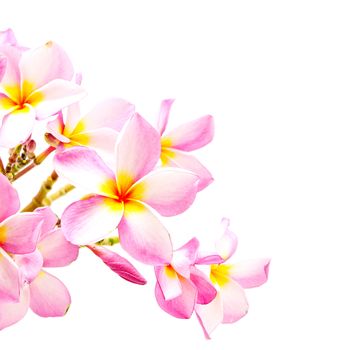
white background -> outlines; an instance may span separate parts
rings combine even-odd
[[[177,99],[171,114],[171,127],[209,113],[215,117],[216,135],[212,144],[197,154],[213,173],[216,182],[199,195],[193,207],[181,216],[163,221],[172,233],[175,247],[195,235],[208,244],[217,238],[217,227],[222,216],[230,217],[233,229],[240,239],[236,260],[268,256],[272,257],[269,282],[264,287],[247,291],[251,307],[247,316],[238,323],[219,327],[214,333],[211,341],[204,340],[196,318],[188,321],[174,319],[159,309],[153,296],[152,268],[136,264],[149,280],[147,286],[135,286],[122,280],[86,251],[82,251],[80,259],[69,267],[53,272],[66,283],[72,293],[73,303],[67,316],[61,319],[42,319],[30,313],[18,324],[0,333],[0,347],[16,349],[138,349],[301,349],[320,348],[349,349],[350,287],[349,283],[350,139],[349,135],[350,57],[350,13],[347,1],[105,1],[11,1],[1,2],[0,23],[2,29],[12,27],[23,45],[34,47],[52,39],[58,42],[67,50],[77,69],[83,72],[83,84],[90,93],[84,104],[87,108],[102,98],[112,96],[123,97],[135,103],[139,112],[151,121],[155,120],[160,99],[172,97]],[[16,185],[22,192],[23,202],[27,201],[50,170],[44,167]],[[54,207],[59,213],[68,198]]]

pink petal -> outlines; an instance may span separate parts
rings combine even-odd
[[[14,147],[19,144],[24,142],[28,139],[32,132],[35,120],[35,112],[31,106],[26,103],[21,109],[17,109],[13,111],[9,114],[5,116],[2,122],[0,129],[0,146],[8,148]]]
[[[221,286],[220,294],[222,299],[224,315],[223,319],[223,323],[232,323],[237,321],[247,314],[249,306],[243,289],[239,284],[232,280]]]
[[[25,285],[21,292],[18,302],[7,302],[0,299],[0,330],[1,330],[18,322],[24,317],[28,310],[30,297],[29,286]]]
[[[155,266],[155,272],[157,280],[157,284],[158,284],[163,294],[163,299],[167,301],[176,298],[182,294],[182,289],[180,281],[178,276],[176,272],[170,264],[165,266]]]
[[[71,303],[71,298],[69,292],[65,286],[60,280],[48,273],[42,270],[34,281],[30,285],[30,309],[38,315],[42,317],[57,317],[64,316],[68,310]]]
[[[37,250],[36,250],[32,253],[20,255],[15,255],[15,261],[16,263],[19,267],[21,271],[26,282],[30,283],[36,278],[43,266],[43,258],[39,251]]]
[[[0,301],[18,301],[20,294],[20,280],[19,271],[13,260],[11,258],[1,247],[0,250]],[[1,318],[1,311],[0,316]]]
[[[21,96],[20,85],[20,74],[18,65],[22,54],[22,50],[17,47],[9,45],[2,45],[0,48],[1,55],[6,57],[6,71],[1,81],[1,86],[5,93],[14,101],[18,102]]]
[[[56,154],[54,158],[54,165],[55,169],[59,175],[67,179],[71,183],[79,188],[83,188],[90,192],[107,196],[113,198],[117,198],[117,189],[114,174],[107,166],[94,150],[84,147],[74,147],[63,152]]]
[[[229,219],[225,218],[223,218],[221,222],[221,225],[224,233],[223,234],[220,239],[216,242],[216,250],[219,256],[220,255],[225,261],[228,259],[233,255],[236,250],[238,241],[236,236],[229,228],[230,223]]]
[[[56,215],[52,210],[50,207],[42,207],[35,209],[35,213],[39,214],[42,216],[43,220],[41,228],[41,233],[39,239],[40,240],[41,240],[49,234],[50,234],[53,229],[55,228],[58,221],[58,217]]]
[[[82,117],[81,115],[79,103],[75,103],[68,106],[66,116],[64,130],[64,134],[69,136],[70,135],[71,135],[75,128],[78,123]],[[80,85],[79,83],[76,84]]]
[[[173,252],[173,258],[171,264],[175,270],[185,278],[190,278],[190,272],[191,266],[195,263],[199,246],[199,242],[197,238],[192,238],[191,240],[181,247]]]
[[[17,103],[14,101],[9,97],[7,95],[0,92],[0,118],[2,118],[7,115],[19,108],[18,107]]]
[[[102,128],[90,131],[82,133],[70,135],[70,139],[71,145],[86,146],[91,147],[97,150],[106,154],[114,155],[115,145],[117,140],[118,134],[117,132],[109,128]]]
[[[106,248],[100,246],[94,245],[88,245],[87,247],[97,256],[113,271],[119,275],[119,276],[128,281],[136,284],[143,285],[147,283],[147,282],[144,278],[129,261],[118,254]]]
[[[160,154],[160,137],[157,131],[144,119],[140,116],[136,114],[130,119],[121,132],[116,146],[117,168],[116,170],[118,186],[120,193],[124,194],[128,190],[131,185],[153,169],[158,161]]]
[[[231,269],[229,273],[231,278],[233,278],[237,282],[244,288],[250,288],[257,287],[263,284],[267,281],[269,268],[270,259],[254,259],[256,260],[251,260],[244,262],[234,264]]]
[[[214,125],[213,116],[207,115],[200,118],[190,122],[182,125],[173,130],[162,137],[162,147],[169,147],[185,151],[192,151],[200,148],[212,141],[214,134]]]
[[[201,265],[205,265],[220,264],[224,262],[225,260],[219,255],[214,252],[205,252],[199,251],[197,256],[196,263],[196,264]]]
[[[73,66],[67,55],[61,47],[55,43],[49,42],[38,48],[26,51],[23,55],[19,64],[20,68],[22,81],[25,89],[25,84],[30,84],[31,89],[25,91],[25,96],[27,96],[33,91],[41,87],[54,79],[60,79],[71,80],[73,76]]]
[[[14,33],[12,29],[8,28],[7,30],[1,31],[0,32],[0,45],[7,44],[13,45],[17,45],[17,41]]]
[[[165,99],[167,100],[163,100],[161,104],[158,119],[157,128],[161,136],[163,134],[166,128],[168,122],[169,114],[170,110],[172,105],[175,100],[173,99]]]
[[[177,318],[186,319],[190,318],[192,314],[194,309],[197,291],[193,284],[188,280],[180,276],[179,275],[179,279],[181,284],[182,294],[177,297],[170,300],[165,300],[165,299],[160,286],[158,282],[156,285],[155,292],[156,299],[159,305],[164,311]]]
[[[17,254],[24,254],[33,252],[35,250],[37,241],[41,231],[41,225],[43,220],[41,215],[34,213],[21,213],[10,217],[3,221],[0,225],[0,246],[5,250],[10,253]]]
[[[63,143],[69,143],[70,141],[71,140],[67,137],[63,135],[64,126],[62,113],[60,111],[57,118],[47,123],[47,129],[49,133],[53,135],[56,139]]]
[[[66,266],[77,259],[79,251],[79,247],[68,242],[64,236],[61,229],[56,229],[47,234],[44,239],[40,240],[38,244],[37,248],[40,252],[43,258],[43,267],[59,267]]]
[[[7,218],[11,215],[15,214],[19,209],[20,207],[19,198],[17,192],[5,176],[0,173],[0,202],[2,203],[6,203],[6,205],[0,205],[0,222]]]
[[[1,53],[0,56],[0,83],[2,79],[5,74],[6,70],[7,59],[6,56],[1,56]]]
[[[199,178],[198,187],[198,191],[200,191],[207,187],[207,186],[213,182],[213,178],[210,172],[193,156],[185,152],[180,151],[175,149],[167,148],[162,148],[161,158],[163,166],[179,167],[190,171],[196,174]]]
[[[59,112],[63,108],[80,100],[85,97],[86,93],[84,89],[80,86],[74,83],[65,80],[59,79],[51,81],[39,89],[36,90],[28,96],[26,103],[31,104],[35,109],[37,119],[41,120],[51,116]]]
[[[159,212],[162,216],[172,216],[180,214],[190,207],[194,200],[197,192],[197,187],[198,177],[193,173],[179,169],[174,169],[168,168],[166,169],[162,169],[151,172],[131,187],[128,197],[145,202]]]
[[[114,98],[109,99],[101,102],[97,105],[87,114],[82,118],[76,126],[73,134],[94,130],[102,128],[110,128],[114,130],[119,132],[130,117],[134,115],[135,111],[135,107],[130,103],[122,99]]]
[[[214,299],[211,303],[205,305],[197,304],[195,308],[196,314],[205,336],[208,339],[210,339],[210,335],[215,328],[223,321],[223,307],[222,300],[219,291]]]
[[[150,210],[141,203],[134,201],[125,202],[125,211],[124,216],[118,227],[121,245],[128,253],[136,259],[146,264],[156,265],[160,265],[164,263],[168,263],[172,258],[172,245],[168,231],[165,228],[157,218],[152,214]]]
[[[216,289],[210,281],[208,277],[201,271],[195,267],[191,267],[191,273],[190,278],[193,284],[196,286],[198,293],[196,302],[199,304],[207,304],[211,302],[216,297],[217,293]]]
[[[62,215],[61,222],[62,229],[67,240],[74,244],[83,245],[96,242],[105,237],[114,230],[115,230],[119,223],[123,214],[123,204],[115,200],[100,196],[91,196],[86,199],[75,202],[68,206]]]

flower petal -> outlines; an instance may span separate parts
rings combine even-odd
[[[198,293],[196,302],[199,304],[207,304],[209,303],[216,297],[217,293],[216,289],[210,281],[208,277],[201,271],[193,266],[191,268],[191,273],[190,278],[193,284],[196,286]]]
[[[247,314],[249,306],[243,288],[239,284],[232,280],[229,280],[228,282],[220,286],[221,287],[220,292],[221,298],[222,298],[224,315],[223,319],[223,323],[232,323],[237,321]]]
[[[0,174],[0,202],[2,203],[6,203],[6,205],[1,205],[0,208],[0,222],[1,222],[18,211],[20,207],[19,199],[17,191],[15,189],[4,175]]]
[[[117,171],[116,171],[118,186],[120,193],[125,193],[131,185],[153,169],[158,161],[160,154],[160,137],[158,133],[147,121],[137,114],[128,121],[120,134],[116,147],[116,155]]]
[[[146,264],[157,265],[170,262],[172,258],[172,245],[168,231],[165,228],[157,218],[152,214],[150,210],[141,203],[134,201],[125,202],[125,211],[124,216],[118,227],[120,242],[123,248],[132,256],[136,259]]]
[[[19,144],[24,142],[28,139],[32,132],[35,120],[35,112],[31,106],[26,103],[22,108],[14,110],[9,114],[5,116],[2,122],[0,129],[0,146],[8,148],[14,147]]]
[[[8,28],[7,30],[1,31],[0,32],[0,45],[6,44],[15,45],[17,44],[17,41],[14,33],[12,29]]]
[[[75,103],[68,106],[67,109],[65,121],[64,131],[64,135],[69,136],[70,136],[78,123],[82,117],[81,115],[79,103]],[[76,84],[80,85],[79,83]]]
[[[98,155],[95,151],[85,147],[75,147],[56,154],[54,158],[54,165],[55,169],[59,175],[67,179],[69,182],[78,187],[83,188],[93,193],[108,196],[106,197],[116,198],[117,189],[114,175],[113,173]]]
[[[29,50],[24,53],[19,64],[21,73],[24,96],[28,96],[33,91],[41,87],[54,79],[60,79],[71,80],[74,72],[72,64],[64,50],[60,46],[51,41],[38,48]],[[30,86],[28,91],[29,84]]]
[[[19,271],[13,260],[11,258],[1,247],[0,250],[0,301],[15,301],[15,302],[19,300],[20,292],[20,280]]]
[[[230,220],[226,218],[223,218],[221,222],[221,226],[223,230],[223,234],[220,238],[216,243],[216,250],[218,254],[222,257],[224,261],[228,260],[234,253],[236,250],[238,242],[237,237],[229,228],[230,222]]]
[[[151,172],[131,187],[127,197],[144,202],[152,207],[164,216],[172,216],[180,214],[190,207],[194,200],[197,192],[197,187],[198,177],[193,173],[180,169],[165,168]]]
[[[69,292],[64,284],[58,279],[52,275],[42,270],[30,285],[30,309],[38,315],[42,317],[57,317],[64,316],[68,310],[71,303],[71,298]]]
[[[157,280],[157,285],[158,283],[161,290],[166,301],[176,298],[182,294],[182,289],[180,281],[178,275],[171,265],[164,266],[155,266],[155,272]]]
[[[181,274],[184,278],[190,278],[190,272],[191,266],[195,263],[199,246],[199,242],[197,238],[192,238],[191,240],[181,247],[177,249],[173,252],[173,258],[171,264],[173,266],[177,273]]]
[[[237,282],[244,288],[250,288],[257,287],[263,284],[267,281],[269,268],[270,259],[255,259],[239,263],[233,264],[229,272],[231,278],[232,278]]]
[[[180,276],[179,276],[182,292],[179,296],[170,300],[165,300],[164,295],[158,282],[155,288],[155,293],[156,299],[159,305],[164,311],[177,318],[184,319],[190,318],[192,314],[194,309],[197,292],[195,287],[192,282]]]
[[[7,59],[6,56],[2,56],[0,52],[0,83],[2,79],[5,74],[6,70]]]
[[[18,65],[22,54],[22,50],[17,47],[9,45],[1,45],[0,48],[1,55],[6,57],[6,71],[1,81],[0,90],[1,92],[5,92],[12,100],[18,102],[21,96],[20,85],[20,73]]]
[[[50,234],[53,229],[55,228],[58,221],[59,220],[55,213],[54,213],[50,207],[42,207],[35,209],[35,213],[39,214],[42,216],[43,220],[41,228],[41,233],[39,239],[40,240],[41,240],[49,234]]]
[[[0,246],[8,252],[15,254],[23,254],[30,253],[34,251],[41,231],[41,225],[43,220],[41,215],[34,213],[21,213],[10,217],[3,221],[0,225]]]
[[[136,284],[143,285],[147,283],[147,282],[144,278],[130,262],[115,252],[103,247],[95,245],[88,245],[87,247],[107,265],[112,271],[116,273],[122,278],[128,281]]]
[[[74,83],[64,80],[60,79],[56,79],[51,81],[39,89],[36,90],[28,96],[26,103],[31,104],[35,109],[37,119],[41,120],[51,116],[57,113],[63,108],[80,100],[85,97],[86,93],[84,89],[80,86]]]
[[[31,283],[37,276],[42,268],[43,264],[43,258],[39,251],[37,250],[36,250],[32,253],[19,255],[15,255],[14,259],[16,263],[19,267],[21,271],[26,282]]]
[[[7,95],[0,92],[0,118],[2,118],[7,115],[19,108],[18,107],[17,103],[14,101],[9,97]]]
[[[210,335],[215,328],[222,322],[223,318],[223,305],[221,296],[219,291],[214,299],[211,303],[205,305],[197,304],[195,308],[196,314],[202,328],[204,332],[205,337],[210,340]]]
[[[40,252],[43,258],[43,267],[61,267],[66,266],[77,259],[79,251],[79,247],[68,242],[64,236],[61,229],[56,229],[47,234],[44,239],[40,240],[38,244],[37,248]]]
[[[123,214],[123,204],[113,199],[112,199],[96,195],[98,196],[91,196],[86,199],[75,202],[68,206],[62,215],[61,222],[62,229],[67,240],[78,245],[83,245],[96,242],[105,237],[117,227]]]
[[[73,134],[94,130],[102,128],[110,128],[114,130],[119,132],[130,117],[134,115],[135,111],[135,107],[130,103],[122,99],[115,98],[111,98],[101,102],[97,105],[87,114],[81,119],[74,129]]]
[[[18,322],[24,317],[28,310],[30,297],[29,286],[25,285],[21,292],[18,302],[7,302],[0,299],[0,330],[1,330]]]
[[[212,141],[214,134],[214,125],[213,116],[207,115],[182,125],[173,130],[162,137],[162,147],[169,147],[185,151],[192,151],[200,148]]]
[[[213,182],[213,178],[211,174],[204,165],[203,165],[193,156],[185,152],[180,151],[175,149],[167,148],[162,148],[161,158],[163,166],[177,167],[188,170],[196,174],[199,178],[198,187],[198,191],[200,191],[207,187],[207,186]]]
[[[53,135],[56,139],[63,143],[69,143],[70,141],[71,140],[67,137],[63,135],[64,125],[63,121],[63,117],[62,112],[59,112],[58,117],[55,119],[47,123],[47,129],[49,133]]]
[[[175,100],[173,99],[166,99],[161,102],[157,125],[157,128],[161,136],[163,134],[166,128],[168,122],[169,114],[170,110],[172,105]]]

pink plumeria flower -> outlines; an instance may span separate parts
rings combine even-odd
[[[85,115],[81,115],[78,103],[68,107],[66,115],[61,113],[56,119],[48,123],[47,127],[49,132],[54,136],[59,143],[58,150],[63,150],[70,147],[77,146],[88,146],[108,154],[113,153],[118,133],[122,128],[125,123],[135,112],[134,106],[130,103],[122,99],[114,98],[103,101],[97,105],[91,111]]]
[[[19,267],[22,275],[22,280],[20,292],[20,299],[16,302],[0,301],[0,329],[7,327],[21,320],[30,308],[33,312],[42,317],[59,317],[65,315],[71,303],[71,298],[69,292],[64,284],[54,276],[42,269],[44,267],[61,267],[66,266],[75,260],[78,255],[79,247],[71,244],[65,239],[61,229],[55,229],[57,218],[49,208],[36,210],[36,214],[42,217],[44,221],[41,229],[41,233],[36,250],[30,254],[18,255],[14,255],[14,260]]]
[[[213,178],[209,171],[192,155],[188,154],[188,152],[198,149],[206,145],[213,140],[214,132],[214,125],[213,116],[207,115],[187,123],[183,124],[169,132],[165,132],[168,122],[170,109],[174,101],[173,99],[162,100],[158,120],[158,130],[161,136],[161,159],[163,166],[180,167],[191,171],[197,174],[200,179],[198,187],[201,190],[208,186],[213,180]]]
[[[37,213],[21,213],[17,214],[20,205],[18,195],[16,191],[11,185],[8,180],[4,175],[0,174],[0,202],[2,203],[0,207],[0,301],[18,301],[20,296],[20,274],[17,267],[14,263],[11,257],[14,254],[24,254],[34,252],[43,220],[42,216]]]
[[[129,261],[118,254],[114,252],[107,248],[101,246],[95,245],[88,245],[87,247],[107,265],[112,271],[116,273],[122,278],[128,281],[136,284],[143,285],[147,283],[144,277],[138,271]]]
[[[72,65],[68,57],[61,47],[51,41],[39,48],[25,51],[17,46],[5,45],[0,45],[0,57],[6,57],[6,70],[0,83],[0,147],[12,147],[27,140],[33,129],[35,120],[41,120],[53,115],[65,107],[76,102],[85,96],[85,90],[78,85],[70,81],[74,74]]]
[[[196,303],[203,305],[210,303],[215,297],[217,293],[215,288],[208,279],[204,273],[193,266],[196,260],[199,244],[198,239],[194,238],[180,248],[174,251],[171,263],[161,266],[156,266],[155,269],[157,280],[155,291],[156,300],[162,309],[174,317],[186,319],[190,318],[194,310]]]
[[[121,131],[116,144],[116,172],[112,171],[93,150],[82,147],[76,147],[57,154],[54,159],[54,166],[59,175],[65,178],[75,186],[83,188],[95,194],[72,204],[63,212],[61,223],[67,239],[75,244],[84,245],[96,242],[105,237],[118,227],[120,242],[123,248],[136,259],[147,264],[155,265],[170,261],[172,256],[172,245],[168,232],[151,210],[149,206],[164,216],[173,216],[184,212],[193,202],[197,192],[198,177],[193,173],[179,169],[159,169],[152,172],[160,156],[160,145],[159,134],[148,122],[138,115],[134,115]]]
[[[257,287],[267,282],[270,259],[257,259],[235,264],[226,264],[226,262],[234,253],[237,247],[237,238],[235,234],[229,230],[229,219],[223,219],[222,224],[225,232],[216,244],[216,252],[211,254],[201,254],[197,258],[196,264],[211,264],[210,279],[217,288],[218,292],[214,300],[207,305],[196,304],[195,310],[206,337],[209,338],[211,333],[219,323],[232,323],[237,321],[248,313],[248,303],[245,295],[244,288],[250,288]]]

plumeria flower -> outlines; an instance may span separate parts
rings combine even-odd
[[[21,213],[17,214],[20,205],[18,195],[16,191],[11,185],[5,176],[0,173],[0,201],[2,204],[0,207],[0,301],[18,301],[20,297],[20,274],[18,269],[11,257],[14,254],[25,254],[34,252],[43,220],[42,216],[37,213]]]
[[[84,245],[96,242],[105,237],[118,227],[121,246],[133,257],[144,263],[155,265],[170,261],[172,256],[172,246],[169,233],[153,213],[150,206],[163,216],[173,216],[184,212],[193,202],[197,192],[198,177],[194,174],[184,170],[172,168],[153,170],[159,158],[160,152],[160,145],[159,134],[148,122],[137,114],[130,119],[121,132],[116,143],[116,172],[112,171],[93,150],[83,147],[75,147],[55,155],[54,162],[55,169],[60,176],[64,177],[75,186],[86,189],[93,194],[82,200],[73,203],[63,212],[61,222],[67,239],[75,244]]]
[[[130,282],[137,284],[143,285],[147,283],[144,277],[138,271],[129,261],[110,249],[101,246],[95,245],[88,245],[87,247],[107,265],[112,271],[116,273],[122,278]]]
[[[0,330],[17,322],[22,319],[30,308],[33,312],[42,317],[57,317],[65,315],[71,303],[71,298],[69,292],[64,284],[58,279],[41,268],[46,267],[60,267],[65,266],[77,259],[79,247],[71,244],[65,239],[61,229],[55,229],[57,218],[49,208],[36,210],[36,214],[44,219],[39,240],[35,251],[29,254],[18,255],[14,255],[14,260],[20,270],[23,277],[20,290],[20,299],[16,302],[0,301]]]
[[[210,279],[217,288],[218,292],[214,300],[210,303],[206,305],[197,304],[195,310],[206,337],[209,338],[211,333],[219,323],[232,323],[245,316],[248,311],[248,303],[245,295],[244,288],[250,288],[257,287],[267,282],[270,259],[259,259],[233,264],[226,264],[226,262],[234,253],[237,247],[237,238],[235,234],[229,230],[229,219],[223,219],[222,224],[225,232],[216,244],[216,252],[209,254],[200,254],[197,258],[196,264],[211,264]]]
[[[61,113],[56,119],[48,123],[47,127],[50,134],[54,136],[59,143],[58,150],[62,151],[66,148],[77,146],[86,146],[94,148],[107,154],[113,153],[118,133],[122,128],[125,123],[135,112],[134,106],[130,103],[122,99],[115,98],[111,98],[100,103],[88,113],[85,115],[81,115],[79,105],[75,104],[68,107],[65,115]]]
[[[0,146],[7,147],[13,147],[18,144],[26,141],[31,134],[35,120],[42,120],[59,112],[62,108],[78,101],[85,95],[84,89],[70,81],[74,74],[72,65],[68,57],[61,47],[51,41],[39,48],[25,51],[17,46],[5,45],[0,45],[0,57],[6,57],[6,70],[0,83]]]
[[[170,109],[174,101],[175,100],[170,99],[162,101],[159,114],[157,127],[161,137],[161,160],[163,166],[167,166],[178,167],[190,170],[198,175],[200,179],[198,187],[201,190],[208,186],[213,180],[212,176],[208,170],[193,156],[187,153],[200,148],[212,141],[214,134],[214,125],[213,116],[207,115],[187,123],[183,124],[169,132],[166,132]]]
[[[210,303],[215,297],[217,293],[215,288],[208,279],[205,274],[194,266],[196,260],[199,242],[196,238],[194,238],[180,248],[174,251],[172,261],[166,265],[154,267],[157,279],[155,294],[159,306],[165,311],[175,317],[185,319],[190,318],[194,310],[196,303],[203,305]]]

